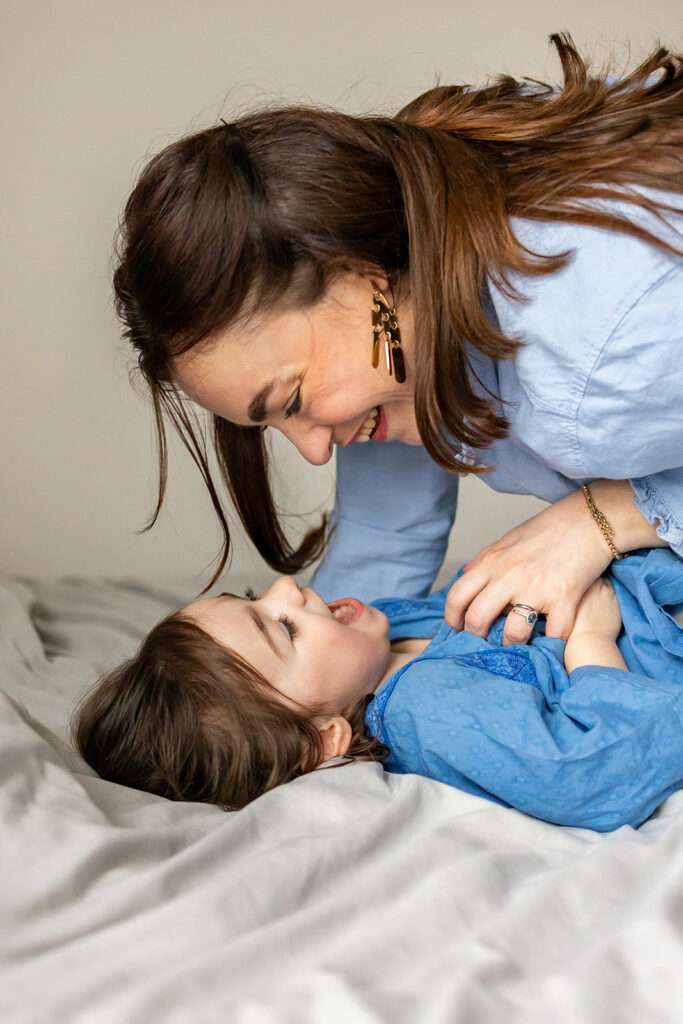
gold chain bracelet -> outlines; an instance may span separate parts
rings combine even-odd
[[[613,538],[614,534],[612,529],[603,513],[595,505],[588,485],[584,482],[581,487],[587,503],[589,512],[603,535],[614,559],[617,560],[627,557],[625,553],[620,553],[615,546]]]

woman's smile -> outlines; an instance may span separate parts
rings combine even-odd
[[[378,425],[380,417],[380,407],[376,407],[365,418],[359,428],[349,441],[345,442],[342,446],[357,442],[364,443],[372,439]]]

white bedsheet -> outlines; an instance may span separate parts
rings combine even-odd
[[[76,580],[41,585],[5,579],[0,588],[0,1016],[1,1022],[86,1022],[304,1024],[535,1022],[666,1022],[683,1020],[683,793],[675,794],[638,832],[627,827],[609,836],[549,825],[425,779],[389,775],[370,763],[317,772],[266,795],[242,811],[229,814],[201,805],[177,804],[98,780],[66,743],[65,722],[74,698],[101,670],[128,654],[159,615],[193,596],[189,584],[158,587]]]

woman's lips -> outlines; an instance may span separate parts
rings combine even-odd
[[[326,604],[328,608],[336,620],[345,625],[349,625],[358,619],[365,609],[365,605],[360,601],[354,598],[349,597]]]
[[[388,432],[388,426],[385,412],[382,405],[378,406],[379,414],[379,421],[374,431],[371,435],[370,440],[374,442],[382,442],[386,440]]]
[[[357,431],[354,434],[345,444],[345,447],[358,441],[364,442],[370,439],[369,434],[375,430],[379,421],[379,416],[378,407],[375,407],[364,419]]]
[[[370,413],[363,421],[358,429],[350,439],[344,443],[345,447],[357,442],[363,442],[368,440],[375,441],[382,441],[386,440],[388,432],[388,426],[386,416],[382,406],[375,407],[377,413]],[[367,431],[367,424],[372,422],[374,418],[375,423],[370,434],[362,436],[364,429]]]

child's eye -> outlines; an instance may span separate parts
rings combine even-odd
[[[285,615],[281,615],[278,620],[278,622],[282,623],[289,635],[291,640],[292,640],[292,643],[298,634],[298,630],[294,623]]]
[[[249,600],[252,601],[257,600],[254,590],[250,587],[246,587],[244,596]]]
[[[301,408],[301,388],[299,387],[292,402],[285,412],[284,417],[286,419],[299,412]]]

